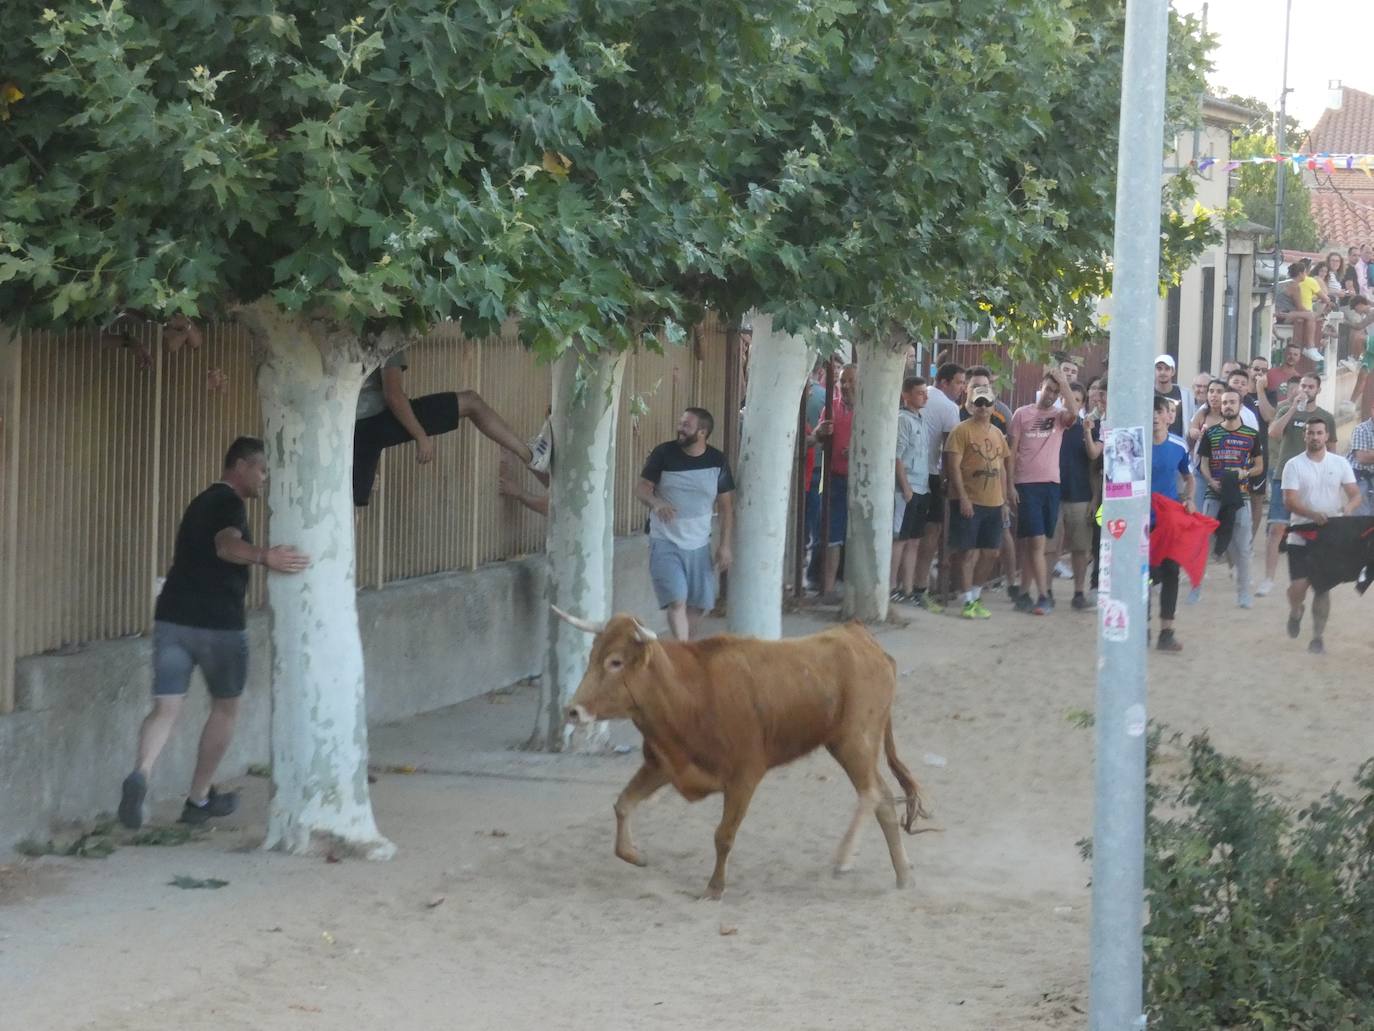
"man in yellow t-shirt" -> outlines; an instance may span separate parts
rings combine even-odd
[[[971,416],[950,432],[944,448],[950,487],[949,516],[949,541],[951,550],[959,553],[954,562],[963,604],[961,615],[969,619],[987,619],[992,614],[981,604],[981,592],[1001,545],[1004,507],[1016,497],[1008,489],[1007,462],[1009,451],[1005,436],[991,423],[995,394],[988,385],[970,387],[968,405]]]

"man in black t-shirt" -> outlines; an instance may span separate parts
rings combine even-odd
[[[118,814],[123,825],[135,829],[142,826],[148,779],[182,707],[194,669],[200,668],[211,696],[211,709],[201,737],[194,776],[180,821],[195,824],[232,813],[238,804],[235,792],[218,793],[210,782],[231,741],[247,671],[246,593],[251,565],[262,565],[277,573],[299,573],[309,565],[309,558],[291,546],[259,547],[251,542],[245,500],[258,497],[268,478],[263,441],[243,436],[234,441],[226,455],[222,479],[202,492],[189,504],[178,527],[172,565],[156,603],[153,642],[153,707],[140,729],[137,767],[123,782]]]

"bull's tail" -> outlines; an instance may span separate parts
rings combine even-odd
[[[891,716],[889,712],[885,729],[884,746],[889,768],[901,787],[906,805],[905,815],[901,825],[908,834],[917,834],[916,823],[917,819],[928,819],[930,814],[925,809],[920,796],[918,783],[906,765],[901,761],[896,752]]]

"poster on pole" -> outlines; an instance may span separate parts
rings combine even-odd
[[[1143,427],[1119,427],[1110,429],[1104,448],[1105,487],[1104,496],[1108,499],[1117,499],[1146,496],[1147,490],[1147,452]]]

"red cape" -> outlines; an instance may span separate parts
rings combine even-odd
[[[1219,526],[1218,521],[1207,516],[1187,512],[1180,503],[1156,492],[1151,498],[1154,525],[1150,535],[1150,566],[1158,566],[1168,559],[1177,562],[1195,587],[1201,584],[1206,571],[1210,538]]]

